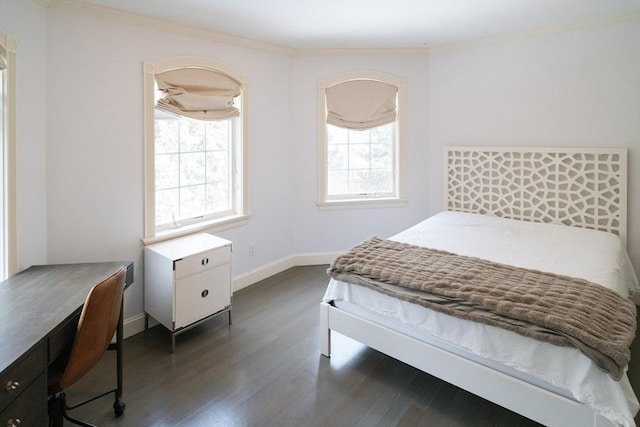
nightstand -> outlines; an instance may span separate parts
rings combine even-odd
[[[206,233],[199,233],[146,246],[144,251],[145,255],[145,329],[148,328],[148,319],[150,315],[171,332],[171,353],[175,352],[175,336],[213,317],[227,312],[231,323],[232,292],[231,275],[231,258],[232,242]]]

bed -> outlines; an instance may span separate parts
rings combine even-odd
[[[388,241],[435,249],[467,257],[477,257],[492,262],[587,280],[606,287],[625,298],[639,289],[638,281],[626,251],[626,151],[622,149],[532,149],[451,147],[445,151],[445,202],[446,210],[392,237]],[[321,353],[329,358],[331,347],[331,331],[336,331],[408,364],[540,423],[550,426],[636,426],[633,419],[640,406],[623,367],[619,381],[599,368],[580,350],[536,340],[503,328],[448,315],[361,285],[332,278],[320,305]]]

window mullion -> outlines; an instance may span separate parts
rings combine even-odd
[[[178,184],[177,203],[177,211],[178,221],[182,216],[182,202],[181,204],[182,196],[182,179],[181,181],[182,173],[182,154],[183,156],[182,147],[182,130],[183,122],[179,120],[177,137],[178,143],[178,157],[177,180]],[[174,215],[173,222],[173,226],[176,227],[176,220]]]
[[[209,127],[205,122],[204,127],[204,132],[203,136],[204,140],[204,154],[203,152],[204,158],[204,206],[205,212],[209,212],[208,201],[208,158],[207,160],[208,154],[208,130]]]

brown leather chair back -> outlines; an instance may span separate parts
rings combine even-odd
[[[87,297],[80,317],[75,338],[68,361],[61,378],[52,388],[50,392],[61,391],[81,378],[91,369],[92,369],[106,351],[115,333],[119,319],[125,283],[126,270],[124,267],[117,272],[92,288]]]

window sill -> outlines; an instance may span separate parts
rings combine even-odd
[[[247,224],[251,214],[246,214],[244,215],[240,215],[215,219],[215,220],[208,221],[159,232],[155,236],[144,238],[142,240],[143,244],[147,245],[200,232],[217,232],[241,226]]]
[[[320,210],[334,210],[357,209],[385,208],[390,207],[398,207],[405,206],[409,200],[405,197],[401,198],[391,198],[369,199],[358,199],[340,200],[324,201],[316,203]]]

